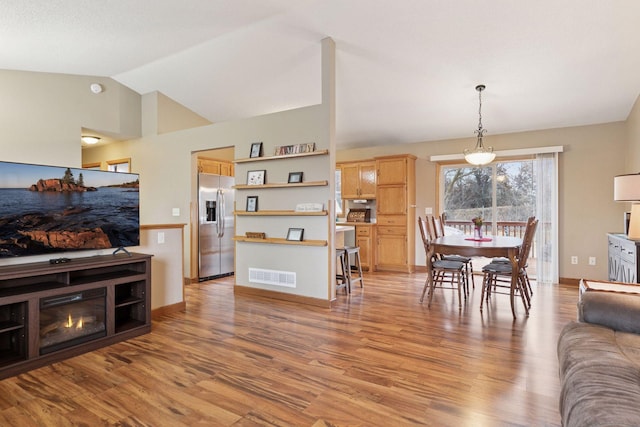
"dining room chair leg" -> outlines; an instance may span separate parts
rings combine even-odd
[[[420,299],[421,304],[422,303],[424,299],[425,294],[429,286],[429,280],[428,275],[424,285]]]
[[[483,275],[480,303],[480,309],[481,313],[483,310],[483,306],[486,298],[486,300],[488,305],[489,289],[491,283],[490,274],[486,272]]]

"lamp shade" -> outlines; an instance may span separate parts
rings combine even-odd
[[[635,201],[640,201],[640,174],[629,174],[625,175],[614,176],[614,201],[619,201],[623,202],[626,201],[630,202]]]

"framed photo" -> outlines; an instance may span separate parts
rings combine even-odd
[[[249,212],[257,212],[258,210],[258,196],[248,196],[246,200],[246,211]]]
[[[261,157],[263,153],[262,148],[263,143],[261,142],[256,142],[251,144],[250,157],[250,158],[254,158]]]
[[[303,172],[290,172],[288,176],[288,183],[301,183],[303,180]]]
[[[300,228],[289,228],[288,231],[286,240],[293,241],[302,241],[303,239],[304,229]]]
[[[263,185],[265,182],[265,178],[266,170],[257,170],[253,171],[248,171],[247,176],[247,185]]]

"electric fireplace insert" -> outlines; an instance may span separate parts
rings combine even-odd
[[[40,299],[40,355],[46,354],[83,343],[94,339],[106,336],[105,318],[106,310],[106,288],[98,288],[84,291],[44,298]]]

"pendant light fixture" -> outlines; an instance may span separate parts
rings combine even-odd
[[[488,164],[494,160],[496,156],[492,147],[484,147],[483,142],[483,136],[486,131],[482,125],[482,114],[481,116],[482,102],[481,93],[487,87],[484,85],[479,85],[474,88],[478,91],[479,97],[479,118],[478,129],[473,132],[477,134],[477,142],[475,147],[473,150],[465,149],[464,154],[465,160],[472,165],[480,166]]]

